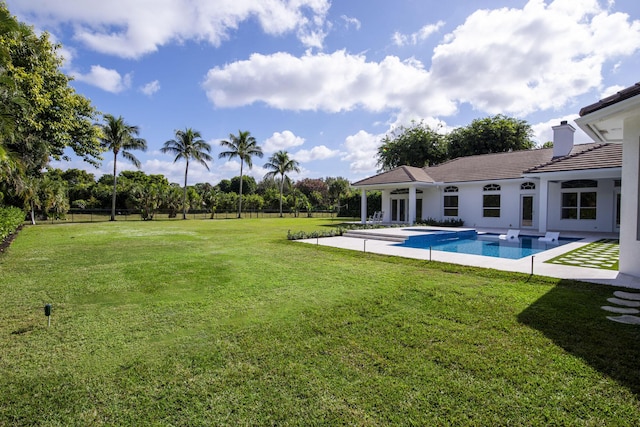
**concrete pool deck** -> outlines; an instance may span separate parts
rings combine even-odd
[[[479,267],[531,274],[533,266],[533,274],[563,279],[570,279],[636,289],[640,289],[640,278],[621,274],[616,271],[545,263],[545,261],[603,238],[618,238],[618,236],[608,233],[562,233],[561,237],[579,238],[583,240],[568,243],[534,255],[532,264],[532,257],[528,256],[517,260],[432,250],[396,246],[397,242],[381,240],[376,235],[401,236],[407,237],[424,233],[425,229],[433,230],[439,227],[415,227],[387,228],[364,230],[357,231],[364,234],[369,233],[372,238],[333,237],[299,240],[304,243],[335,247],[357,251],[425,260],[430,260],[462,265]],[[504,233],[505,230],[477,229],[478,233]],[[536,233],[521,230],[521,235],[536,235]],[[458,229],[447,228],[443,230],[453,231]]]

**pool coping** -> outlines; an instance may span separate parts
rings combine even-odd
[[[410,227],[387,228],[364,230],[357,230],[362,234],[372,233],[372,239],[340,236],[323,238],[298,240],[298,242],[335,247],[351,250],[417,259],[438,261],[448,263],[523,273],[550,277],[575,280],[636,289],[640,289],[640,277],[625,275],[616,271],[545,263],[545,261],[605,237],[610,238],[612,234],[594,233],[562,233],[561,237],[581,238],[581,240],[573,242],[516,260],[493,257],[439,251],[435,249],[430,250],[397,246],[396,242],[375,239],[375,234],[401,235],[407,237],[420,234],[426,229],[452,231],[467,230],[471,228],[461,228],[457,229],[426,226]],[[480,233],[496,233],[501,231],[489,229],[475,229]],[[523,235],[535,236],[539,233],[527,230],[520,230]]]

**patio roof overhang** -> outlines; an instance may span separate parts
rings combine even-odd
[[[545,172],[535,172],[525,173],[522,177],[532,179],[540,179],[544,178],[550,181],[570,180],[581,179],[603,179],[620,178],[622,173],[622,167],[616,167],[614,168],[584,169],[580,170]]]
[[[640,85],[638,84],[628,89],[610,97],[590,106],[583,108],[580,112],[581,117],[575,120],[575,123],[586,133],[596,141],[619,143],[623,142],[623,123],[625,118],[640,114],[640,95]]]

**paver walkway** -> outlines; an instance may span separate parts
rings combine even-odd
[[[614,239],[602,239],[595,242],[591,243],[573,251],[568,252],[545,262],[549,263],[572,266],[592,268],[617,270],[619,257],[619,241]]]

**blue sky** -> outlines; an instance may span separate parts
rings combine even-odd
[[[175,129],[194,128],[212,145],[214,159],[209,171],[199,166],[190,167],[189,184],[219,181],[239,174],[239,163],[216,158],[221,149],[218,141],[248,129],[266,153],[249,173],[259,180],[266,174],[262,166],[273,152],[283,149],[300,162],[303,170],[292,179],[341,176],[354,181],[376,173],[376,151],[382,137],[395,127],[421,119],[445,133],[478,118],[501,113],[528,121],[533,127],[539,144],[551,139],[551,126],[576,118],[579,109],[640,80],[640,3],[636,0],[455,0],[446,2],[426,0],[214,0],[6,0],[11,13],[40,31],[46,30],[63,45],[64,71],[75,78],[72,85],[102,112],[124,117],[129,124],[138,125],[150,149],[136,153],[146,174],[163,173],[172,182],[181,183],[185,165],[158,151],[165,141],[173,138]],[[77,160],[52,163],[55,167],[87,169],[98,177],[112,172],[112,159],[107,153],[99,170]],[[578,130],[575,142],[589,142],[588,137]],[[119,170],[134,168],[119,158]]]

